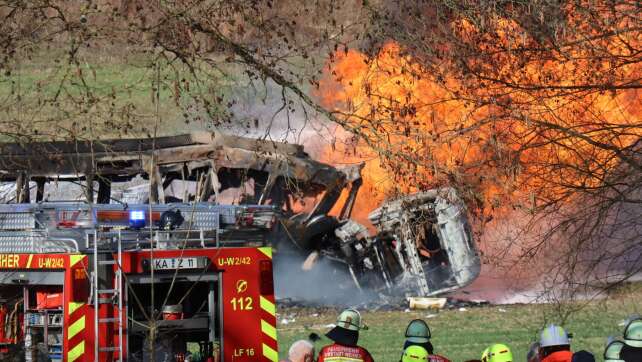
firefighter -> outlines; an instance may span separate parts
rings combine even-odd
[[[319,351],[318,362],[336,362],[345,361],[348,359],[352,362],[374,362],[369,352],[364,348],[357,345],[360,330],[364,330],[368,328],[361,324],[361,317],[359,312],[354,309],[346,309],[338,317],[336,326],[325,335],[335,343],[324,347]]]
[[[572,362],[573,353],[571,351],[570,342],[570,338],[566,331],[562,327],[551,324],[543,330],[540,335],[540,362]]]
[[[482,356],[482,361],[486,362],[513,362],[513,358],[512,353],[506,345],[502,344],[494,344],[488,348],[485,352],[487,352],[485,361]]]
[[[631,320],[626,327],[624,333],[624,345],[620,352],[620,358],[626,362],[638,362],[642,361],[642,318],[638,317]]]
[[[448,358],[435,354],[434,353],[433,346],[430,342],[431,334],[430,330],[426,322],[420,319],[415,319],[410,322],[406,329],[405,335],[406,339],[404,343],[404,350],[410,346],[419,346],[424,348],[428,352],[430,361],[437,362],[449,362]]]
[[[429,362],[429,352],[424,348],[418,345],[409,345],[404,351],[402,357],[401,362]]]
[[[616,340],[608,344],[604,352],[604,362],[625,362],[620,356],[621,351],[624,346],[624,342]]]
[[[416,319],[411,321],[408,325],[406,329],[405,334],[406,339],[403,346],[404,350],[408,347],[414,345],[423,347],[429,354],[433,354],[433,347],[430,342],[431,334],[429,327],[426,322],[420,319]]]

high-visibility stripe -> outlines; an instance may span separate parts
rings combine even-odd
[[[263,333],[275,340],[277,339],[277,333],[276,328],[269,323],[264,320],[261,320],[261,329]]]
[[[73,362],[77,359],[84,354],[85,349],[85,345],[84,341],[82,341],[68,352],[67,361],[69,362]]]
[[[271,259],[272,259],[272,248],[270,247],[261,247],[257,249],[264,254]]]
[[[27,264],[27,268],[30,268],[32,262],[33,256],[33,254],[30,254],[28,258]]]
[[[84,258],[84,255],[70,255],[69,257],[70,263],[70,267],[74,266],[76,264]]]
[[[263,351],[263,355],[270,361],[274,362],[278,362],[278,353],[273,349],[269,346],[265,344],[262,344]]]
[[[85,305],[85,303],[79,302],[70,302],[68,306],[69,311],[68,313],[69,315],[73,314],[76,310]]]
[[[81,318],[69,326],[67,338],[68,340],[72,338],[80,332],[85,329],[85,316],[82,316]]]
[[[260,307],[265,311],[273,316],[277,315],[276,314],[276,309],[275,304],[271,302],[266,298],[262,296],[260,296]]]

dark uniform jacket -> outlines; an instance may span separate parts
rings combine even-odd
[[[642,348],[637,347],[633,347],[625,344],[621,350],[620,353],[620,359],[625,361],[626,362],[642,362]]]

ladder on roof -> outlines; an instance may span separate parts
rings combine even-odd
[[[94,308],[94,360],[97,362],[105,359],[99,357],[106,353],[116,353],[118,357],[117,361],[121,362],[124,360],[123,353],[123,331],[125,319],[123,315],[123,278],[121,266],[122,266],[122,243],[121,232],[118,230],[117,241],[117,256],[114,261],[113,255],[109,252],[110,258],[106,260],[99,260],[99,248],[98,231],[96,230],[93,236],[93,244],[94,268],[92,288],[92,292]],[[100,329],[111,324],[115,326],[118,331],[118,340],[117,345],[101,345],[102,336]],[[113,285],[110,289],[104,289],[100,287],[99,268],[104,267],[108,268],[111,266],[114,270]],[[107,309],[110,315],[101,317],[100,310],[102,305],[110,305],[113,307]],[[113,342],[114,340],[112,336],[107,336],[106,340]]]

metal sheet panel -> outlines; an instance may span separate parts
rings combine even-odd
[[[25,230],[34,229],[36,226],[36,219],[34,214],[29,212],[6,212],[4,213],[0,213],[0,230]]]
[[[18,231],[0,231],[0,253],[59,253],[78,252],[77,248],[73,240],[49,238],[42,232]]]

